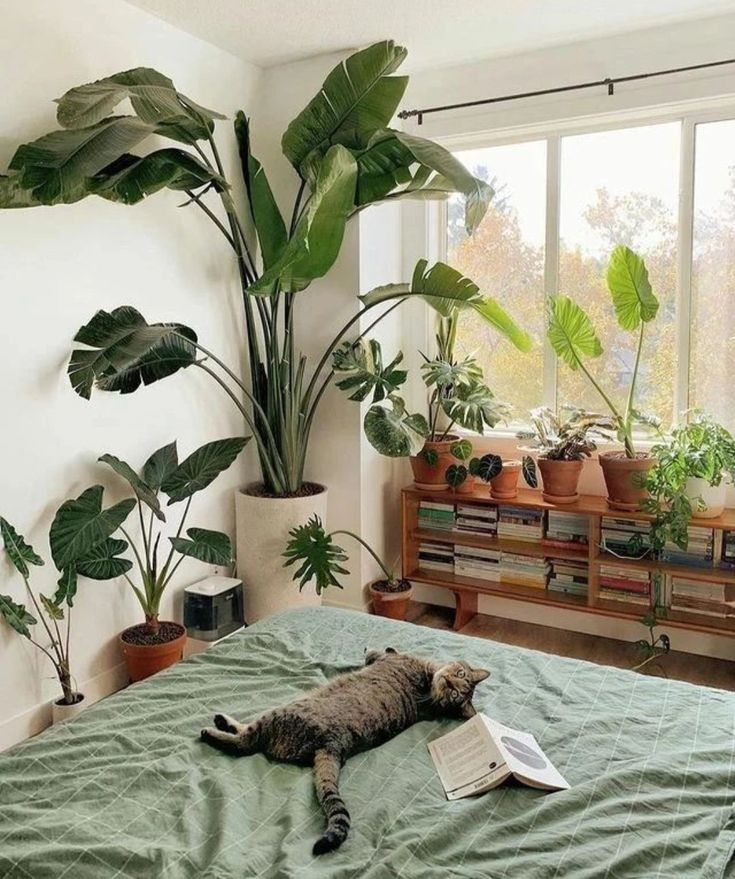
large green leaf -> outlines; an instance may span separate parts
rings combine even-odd
[[[161,522],[166,520],[160,506],[156,491],[143,480],[133,469],[129,464],[110,454],[104,454],[98,460],[109,465],[119,475],[128,482],[139,500],[146,504]]]
[[[58,510],[50,528],[49,537],[52,557],[58,570],[62,571],[71,564],[88,556],[93,549],[113,534],[125,520],[137,502],[131,498],[122,501],[103,511],[102,505],[103,495],[103,487],[98,484],[87,489],[77,498],[66,501]]]
[[[109,538],[98,544],[82,558],[77,561],[76,566],[78,574],[95,580],[107,580],[116,578],[128,572],[133,566],[130,560],[118,557],[129,547],[127,541],[113,538]]]
[[[389,457],[404,457],[418,454],[429,432],[429,426],[425,418],[420,414],[406,414],[404,400],[393,394],[389,399],[390,408],[383,404],[374,404],[366,413],[363,424],[366,437],[371,444],[379,453]]]
[[[641,257],[627,246],[617,245],[612,252],[607,272],[607,282],[613,301],[613,305],[619,325],[625,330],[634,330],[643,322],[649,322],[656,316],[659,306],[658,300],[653,293],[645,263]]]
[[[340,146],[334,146],[328,151],[319,169],[319,173],[312,196],[304,213],[298,223],[293,235],[277,261],[249,288],[249,292],[261,295],[270,295],[278,281],[284,291],[297,292],[306,288],[314,279],[324,276],[335,262],[342,244],[346,222],[353,205],[357,168],[355,160],[348,150]]]
[[[143,122],[156,126],[159,132],[187,143],[195,139],[206,139],[213,129],[215,119],[226,118],[220,114],[202,107],[179,93],[170,79],[154,69],[141,67],[117,73],[103,79],[70,89],[58,101],[57,120],[62,127],[69,129],[78,129],[93,125],[105,119],[126,98],[130,99],[134,111]]]
[[[459,385],[451,395],[441,397],[441,407],[450,420],[456,422],[466,429],[482,434],[486,426],[492,428],[505,419],[509,412],[505,405],[496,400],[490,389],[482,381],[474,381],[466,385]]]
[[[10,596],[0,594],[0,616],[17,632],[28,639],[32,636],[29,627],[36,624],[38,620],[29,613],[24,605],[16,603]]]
[[[412,179],[410,167],[415,160],[411,152],[391,130],[379,130],[373,134],[364,149],[352,150],[357,162],[358,173],[355,205],[359,207],[381,201],[398,188],[410,183]]]
[[[56,621],[61,621],[64,617],[64,612],[63,607],[57,604],[51,599],[41,592],[39,598],[46,614],[52,619]]]
[[[181,324],[169,323],[148,324],[139,312],[130,306],[122,306],[110,312],[98,311],[89,322],[78,331],[74,340],[87,345],[90,349],[73,349],[68,368],[68,375],[73,388],[81,396],[88,400],[95,383],[100,390],[127,393],[135,391],[141,383],[148,385],[194,363],[196,350],[193,343],[197,341],[196,332]]]
[[[302,174],[302,165],[310,154],[324,155],[333,143],[364,138],[377,129],[385,128],[393,116],[404,93],[408,78],[390,76],[406,58],[406,50],[391,41],[383,41],[372,45],[350,56],[331,71],[319,92],[289,125],[282,139],[283,153],[297,171]]]
[[[154,131],[152,126],[135,117],[112,117],[87,128],[54,131],[18,148],[10,163],[10,169],[21,173],[20,182],[23,188],[31,190],[33,197],[41,204],[50,205],[75,202],[89,193],[89,179],[133,149]]]
[[[34,196],[31,190],[23,188],[21,184],[22,174],[18,172],[11,172],[10,174],[0,175],[0,209],[24,208],[41,206],[42,202]],[[85,197],[87,193],[81,190],[76,196],[67,198],[65,203],[72,203]]]
[[[159,449],[153,453],[145,463],[143,469],[143,480],[156,492],[160,490],[162,484],[169,475],[175,471],[178,466],[178,457],[176,440]]]
[[[221,473],[228,469],[251,438],[235,437],[215,441],[205,444],[188,457],[171,473],[163,481],[161,489],[169,498],[169,504],[183,500],[205,488]]]
[[[575,371],[586,358],[596,358],[602,354],[603,349],[592,323],[585,311],[567,296],[557,295],[550,300],[548,338],[557,356]]]
[[[8,521],[0,516],[0,533],[6,553],[15,567],[22,576],[28,577],[30,572],[28,565],[44,566],[44,561],[15,529]]]
[[[227,535],[221,532],[193,527],[186,530],[189,539],[178,537],[170,538],[173,548],[183,555],[197,559],[208,564],[228,566],[232,563],[233,551],[230,539]]]
[[[239,111],[236,116],[234,127],[237,140],[243,177],[244,178],[250,211],[258,237],[264,268],[267,269],[276,263],[285,248],[288,238],[285,222],[277,205],[262,165],[252,154],[250,148],[249,121],[243,112]]]
[[[57,583],[57,589],[52,602],[59,607],[64,603],[73,608],[73,601],[77,591],[78,579],[76,564],[73,561],[61,570],[61,575]]]
[[[283,555],[286,559],[284,567],[300,564],[293,576],[293,580],[299,580],[300,591],[312,579],[316,580],[315,586],[318,595],[329,586],[342,587],[335,575],[350,573],[339,563],[349,559],[341,547],[335,544],[331,534],[326,533],[318,516],[314,515],[309,520],[306,525],[298,526],[289,532],[289,540]]]
[[[383,366],[381,345],[376,340],[360,340],[354,343],[345,342],[334,351],[333,358],[333,368],[336,374],[346,376],[336,381],[336,386],[342,390],[351,392],[348,399],[360,402],[364,400],[372,393],[372,402],[376,403],[393,393],[404,383],[407,377],[407,372],[396,368],[404,359],[401,351],[387,366]]]

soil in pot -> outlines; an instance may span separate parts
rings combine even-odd
[[[522,466],[520,461],[503,461],[502,471],[490,481],[490,493],[492,497],[501,500],[512,499],[518,496],[518,483]]]
[[[376,581],[370,585],[370,591],[374,612],[378,615],[388,618],[399,620],[405,620],[412,593],[410,581],[403,579],[397,581],[393,584],[384,579]]]
[[[120,639],[131,682],[142,680],[174,664],[182,658],[184,645],[186,641],[186,629],[176,622],[164,621],[160,623],[158,634],[153,634],[145,623],[130,627],[121,634]]]
[[[578,485],[584,463],[580,460],[567,461],[563,460],[552,460],[547,458],[539,457],[537,463],[542,476],[543,486],[542,496],[545,501],[556,504],[567,504],[575,502],[579,498]]]
[[[450,451],[450,446],[460,438],[456,435],[450,434],[441,441],[431,440],[426,440],[421,453],[409,458],[414,476],[414,481],[417,488],[435,491],[441,491],[449,488],[445,480],[445,474],[448,467],[457,461]],[[435,463],[429,463],[424,455],[425,451],[436,452],[437,459]]]
[[[655,459],[644,453],[640,453],[634,458],[627,458],[624,452],[615,451],[600,454],[599,461],[602,468],[608,494],[607,502],[611,508],[626,511],[632,511],[639,510],[643,500],[650,496],[647,490],[641,483],[647,471],[655,465]]]

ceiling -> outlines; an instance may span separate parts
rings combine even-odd
[[[349,49],[389,37],[410,48],[408,68],[414,70],[458,64],[668,23],[735,11],[735,0],[547,0],[127,0],[134,5],[182,29],[259,66],[266,67],[325,53]]]

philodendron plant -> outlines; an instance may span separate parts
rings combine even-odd
[[[44,561],[7,520],[0,516],[0,532],[6,556],[23,580],[26,594],[33,608],[33,612],[10,596],[0,594],[0,615],[11,628],[29,641],[49,659],[53,665],[62,690],[60,704],[73,705],[81,700],[71,668],[70,653],[71,615],[80,576],[102,581],[124,576],[132,566],[131,562],[119,556],[127,547],[126,541],[114,540],[112,536],[135,506],[135,500],[126,499],[103,510],[102,504],[103,486],[93,486],[77,498],[68,500],[58,509],[49,531],[49,542],[53,561],[60,575],[54,595],[49,596],[31,585],[31,567],[44,566]]]
[[[444,284],[448,267],[440,263],[427,273],[425,261],[411,284],[382,287],[362,297],[362,306],[329,343],[313,367],[298,349],[295,298],[330,270],[340,253],[347,221],[370,205],[405,198],[446,198],[454,192],[465,196],[465,227],[470,235],[483,218],[493,191],[488,184],[474,177],[448,151],[430,141],[389,127],[409,78],[393,75],[406,57],[406,49],[384,40],[352,55],[333,69],[318,92],[289,125],[282,139],[282,152],[295,170],[295,198],[287,214],[277,204],[260,161],[252,154],[249,119],[238,111],[233,125],[246,197],[240,199],[227,176],[213,132],[222,114],[205,108],[178,91],[171,79],[152,68],[136,68],[70,89],[57,102],[58,129],[16,149],[6,175],[0,175],[0,209],[69,204],[94,196],[131,206],[166,188],[185,194],[190,205],[210,221],[226,245],[237,268],[242,295],[242,330],[248,358],[239,373],[199,342],[196,332],[182,322],[150,323],[130,305],[96,313],[78,332],[67,373],[75,392],[88,399],[93,390],[128,393],[190,367],[202,369],[218,384],[241,414],[254,438],[266,491],[279,496],[301,494],[308,446],[317,408],[332,377],[331,354],[356,325],[368,323],[373,309],[417,296],[496,313],[496,304],[471,292],[472,282]],[[392,432],[414,430],[397,404],[389,419]],[[167,143],[144,154],[137,151],[154,137]],[[115,113],[127,101],[133,115]]]

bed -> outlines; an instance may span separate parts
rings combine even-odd
[[[233,877],[360,877],[482,877],[518,879],[642,879],[735,876],[730,860],[735,839],[733,751],[735,744],[735,695],[346,611],[318,608],[291,611],[266,619],[198,656],[93,706],[73,722],[54,728],[0,756],[0,878],[8,879],[222,879]],[[353,831],[341,851],[316,859],[309,852],[324,823],[307,769],[269,762],[260,755],[236,760],[198,742],[198,731],[218,709],[243,718],[253,717],[360,663],[365,646],[396,648],[439,657],[463,657],[494,672],[476,691],[476,707],[507,724],[531,731],[573,788],[549,795],[517,785],[448,804],[428,756],[426,742],[452,728],[456,721],[422,722],[376,750],[351,758],[342,774],[342,790],[353,817]]]

